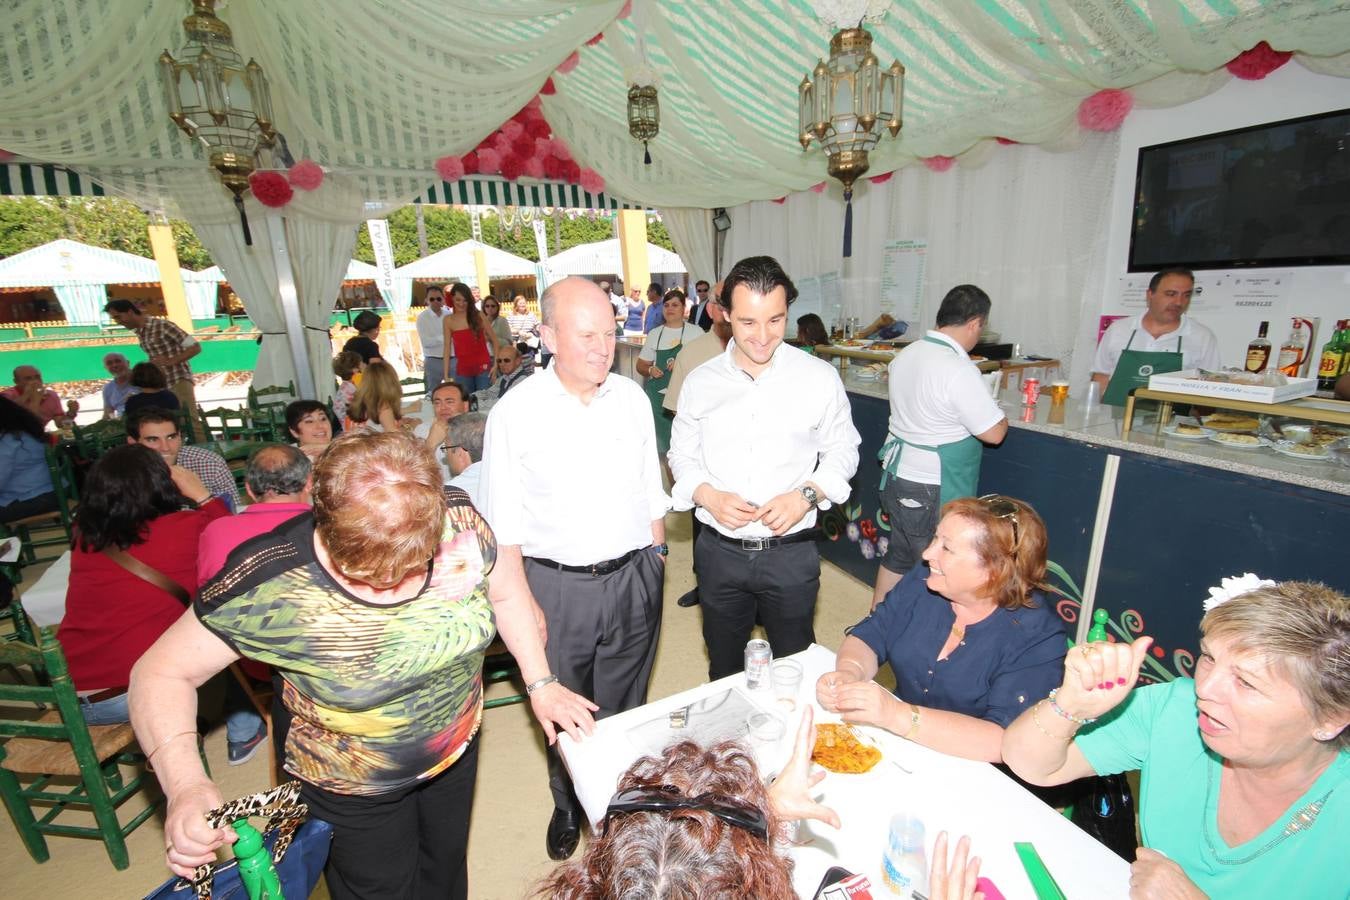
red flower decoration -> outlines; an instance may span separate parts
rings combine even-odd
[[[501,164],[501,155],[495,150],[488,148],[484,148],[477,151],[479,167],[478,165],[478,172],[485,174],[495,174],[500,172]]]
[[[631,15],[632,9],[632,0],[626,0],[626,1],[621,8],[618,14],[618,19],[626,19]]]
[[[875,540],[877,533],[877,528],[874,522],[870,519],[864,519],[859,524],[860,531],[865,538],[869,540]]]
[[[500,133],[513,141],[521,137],[525,131],[525,127],[521,122],[514,120],[509,120],[500,127]]]
[[[824,192],[827,183],[823,181],[811,186],[810,190],[818,194]]]
[[[0,149],[0,164],[7,163],[15,158],[15,154],[7,150]]]
[[[1085,129],[1102,132],[1114,131],[1119,127],[1133,107],[1133,97],[1128,91],[1115,89],[1104,89],[1086,98],[1080,103],[1077,114],[1077,122]]]
[[[293,165],[287,173],[289,181],[292,186],[303,190],[310,191],[317,189],[323,182],[325,174],[321,166],[307,158]]]
[[[581,187],[586,191],[593,194],[601,193],[604,189],[605,183],[604,178],[592,169],[585,168],[580,170],[579,179]]]
[[[786,194],[785,196],[778,198],[773,199],[771,202],[781,205],[785,203],[787,199]]]
[[[936,155],[922,159],[925,166],[932,171],[940,173],[948,171],[955,165],[956,161],[953,156]]]
[[[278,172],[272,171],[255,171],[248,178],[250,188],[256,199],[265,206],[272,208],[279,208],[290,202],[294,194],[291,186],[285,176]]]
[[[537,94],[535,97],[531,98],[522,109],[525,111],[529,111],[541,114],[542,102]]]
[[[541,179],[545,177],[545,162],[543,157],[536,155],[526,160],[524,164],[523,174],[528,177],[537,179]]]
[[[551,138],[552,154],[557,157],[566,161],[570,161],[572,157],[570,150],[563,140],[555,136]]]
[[[461,158],[465,174],[476,174],[479,170],[479,161],[477,151],[470,151]]]
[[[503,158],[501,164],[501,174],[505,179],[513,181],[519,178],[523,171],[525,162],[521,157],[514,155],[508,155]]]
[[[491,148],[496,151],[504,157],[511,155],[514,151],[517,143],[509,136],[502,132],[497,132],[492,135],[489,140],[484,142]]]
[[[525,130],[526,134],[535,139],[548,138],[551,134],[552,129],[548,122],[541,117],[528,120],[525,126]]]
[[[594,46],[600,43],[604,36],[603,32],[601,32],[593,36],[593,37],[586,41],[586,46]]]
[[[580,62],[579,51],[574,51],[558,65],[556,71],[561,74],[567,74],[574,70]]]
[[[578,183],[581,176],[581,168],[579,164],[573,160],[568,160],[564,162],[565,168],[564,179],[569,183]]]
[[[1237,78],[1245,80],[1260,80],[1287,63],[1292,56],[1292,52],[1274,51],[1266,41],[1262,41],[1240,54],[1226,64],[1227,70]]]
[[[995,139],[998,144],[1007,146],[1008,145],[1017,145],[1021,143],[1015,140],[1003,137],[996,137]]]
[[[884,174],[879,175],[869,178],[869,182],[874,185],[884,184],[893,178],[894,172],[889,172]]]
[[[1166,657],[1165,650],[1159,646],[1152,646],[1152,651],[1155,657],[1160,658]]]
[[[545,156],[542,163],[545,178],[557,180],[564,177],[566,169],[566,162],[554,156]]]
[[[548,77],[539,90],[540,95],[550,96],[556,94],[556,88],[551,77]]]
[[[465,161],[459,157],[445,156],[436,160],[435,169],[443,181],[454,182],[462,179],[466,172]]]

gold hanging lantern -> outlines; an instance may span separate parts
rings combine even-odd
[[[804,151],[817,141],[828,155],[827,172],[843,184],[846,207],[844,256],[851,256],[851,209],[852,189],[856,180],[869,170],[868,155],[886,130],[895,138],[902,126],[901,112],[905,69],[897,60],[883,71],[872,51],[872,35],[864,27],[840,29],[831,39],[829,60],[821,60],[799,85],[799,140]]]
[[[632,84],[628,91],[627,114],[630,135],[644,144],[644,164],[648,165],[652,162],[648,145],[659,134],[660,124],[658,93],[656,86],[651,84],[642,85]]]
[[[190,137],[201,141],[207,152],[210,165],[218,172],[225,187],[231,191],[240,214],[246,241],[251,243],[242,197],[249,190],[248,179],[256,167],[258,152],[276,142],[269,86],[262,68],[251,58],[246,65],[233,45],[231,29],[215,13],[215,0],[193,0],[193,12],[182,21],[187,41],[176,58],[165,50],[158,59],[164,97],[170,118]]]

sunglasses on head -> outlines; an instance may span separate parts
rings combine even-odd
[[[978,501],[982,504],[990,514],[997,518],[1010,520],[1013,531],[1013,550],[1017,548],[1020,538],[1020,525],[1018,517],[1018,507],[1013,501],[1006,497],[996,494],[989,494],[978,497]]]
[[[663,813],[681,810],[696,810],[708,812],[729,825],[746,831],[758,838],[767,841],[767,820],[763,811],[718,794],[706,793],[693,797],[683,796],[675,786],[664,785],[656,787],[630,789],[616,793],[610,801],[602,825],[603,831],[614,816],[637,812],[654,812]]]

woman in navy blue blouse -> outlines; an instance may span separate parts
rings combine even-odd
[[[869,616],[850,629],[837,654],[836,669],[818,680],[817,699],[825,709],[840,713],[845,721],[882,727],[901,736],[955,756],[1000,762],[1003,730],[1016,717],[1058,685],[1066,650],[1065,625],[1043,593],[1047,540],[1043,522],[1029,505],[1009,497],[993,496],[953,500],[945,506],[934,538],[923,554],[923,564],[910,571]],[[882,663],[889,663],[897,679],[895,695],[872,681]]]

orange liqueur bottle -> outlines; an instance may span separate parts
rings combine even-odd
[[[1245,369],[1256,374],[1262,372],[1267,368],[1271,353],[1271,343],[1267,337],[1269,323],[1263,320],[1260,324],[1258,336],[1248,345]]]

